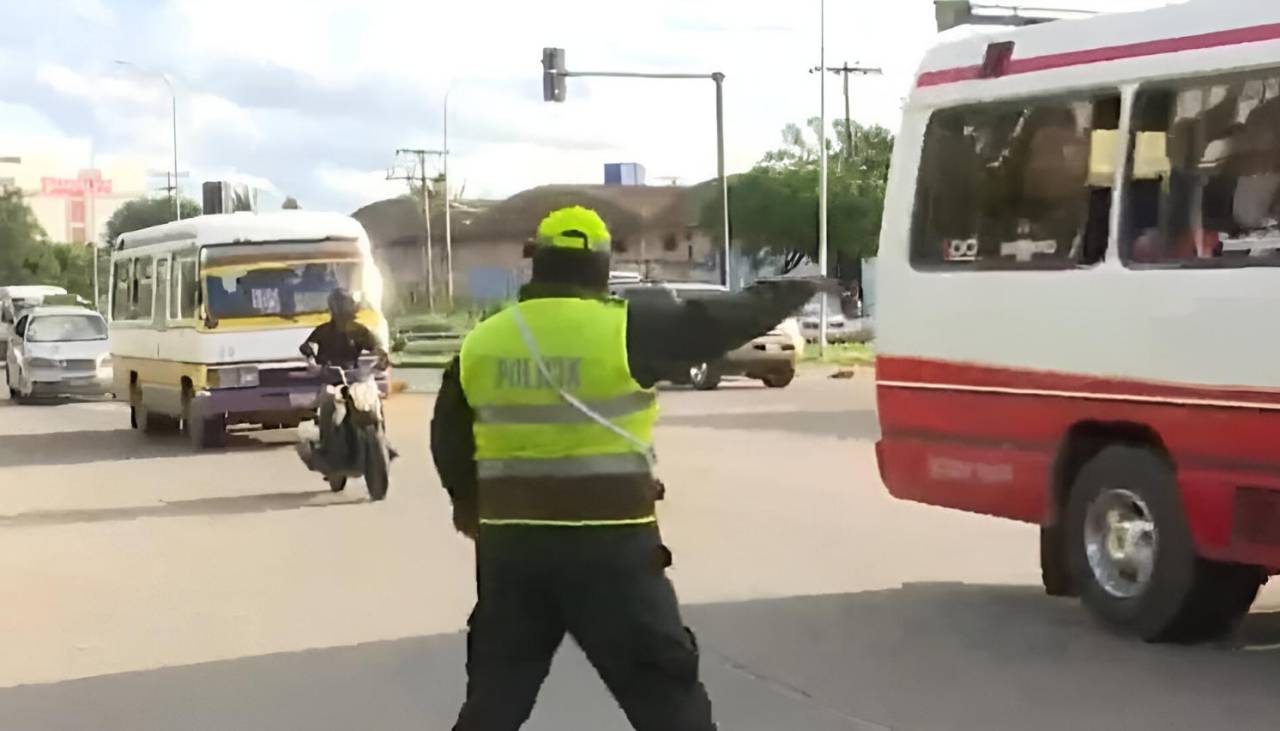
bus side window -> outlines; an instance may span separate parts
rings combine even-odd
[[[131,312],[131,319],[135,320],[146,321],[152,318],[154,299],[153,275],[154,261],[151,256],[142,256],[135,260],[132,283],[133,297]]]
[[[113,275],[114,283],[112,305],[112,319],[116,321],[125,321],[131,319],[131,301],[132,259],[118,259],[113,266]]]
[[[175,260],[175,269],[173,273],[173,298],[172,303],[175,317],[180,320],[192,320],[196,318],[199,305],[199,292],[200,288],[197,276],[197,262],[194,256],[184,256]]]
[[[917,267],[984,268],[1016,266],[1053,269],[1097,263],[1105,252],[1109,233],[1109,200],[1114,171],[1099,178],[1091,168],[1096,133],[1110,131],[1112,144],[1118,122],[1119,98],[1111,94],[1073,99],[1056,99],[1034,102],[984,104],[938,111],[926,131],[911,244],[911,263]]]
[[[1273,266],[1280,257],[1280,71],[1275,69],[1228,77],[1186,80],[1141,89],[1135,101],[1135,150],[1130,166],[1125,217],[1125,259],[1140,264],[1158,263],[1168,266]]]

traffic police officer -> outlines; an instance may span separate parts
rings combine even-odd
[[[662,544],[654,511],[660,488],[653,471],[652,440],[658,410],[653,386],[659,363],[708,361],[772,328],[815,292],[809,282],[776,283],[711,302],[634,306],[607,297],[611,241],[606,225],[594,211],[578,207],[554,211],[539,224],[535,241],[532,282],[521,290],[520,302],[483,321],[465,339],[459,358],[446,370],[432,425],[432,453],[454,504],[454,526],[476,540],[478,602],[469,620],[467,696],[454,731],[515,731],[527,718],[565,632],[576,640],[637,731],[708,731],[715,728],[707,694],[698,677],[698,653],[693,634],[682,623],[674,589],[664,573],[671,556]]]

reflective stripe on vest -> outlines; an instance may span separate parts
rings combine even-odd
[[[650,475],[648,462],[645,456],[637,453],[540,459],[526,459],[512,458],[501,460],[478,460],[477,465],[477,475],[479,479],[510,477],[595,477],[609,475],[638,474]]]
[[[562,298],[527,301],[483,321],[464,341],[460,362],[463,391],[474,411],[480,518],[485,525],[610,525],[653,522],[655,494],[648,453],[637,447],[650,444],[658,407],[653,391],[640,387],[631,376],[626,358],[626,305],[620,302]],[[579,403],[609,423],[601,423],[570,402]]]

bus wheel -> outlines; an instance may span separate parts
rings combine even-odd
[[[178,420],[167,415],[152,413],[139,399],[139,403],[131,408],[131,424],[135,429],[141,428],[144,433],[154,435],[172,433],[178,430]]]
[[[1208,561],[1197,556],[1178,492],[1176,473],[1167,459],[1150,449],[1117,445],[1103,449],[1081,469],[1070,491],[1065,526],[1072,582],[1087,609],[1105,625],[1119,632],[1154,642],[1195,642],[1219,637],[1229,632],[1250,607],[1264,576],[1258,568]]]
[[[716,389],[720,384],[721,380],[721,376],[712,363],[703,362],[689,368],[689,379],[691,384],[695,390],[704,391],[708,391]]]
[[[1077,597],[1078,593],[1072,583],[1067,557],[1067,549],[1064,530],[1060,522],[1040,527],[1040,559],[1042,583],[1047,595],[1055,597]]]
[[[221,414],[204,417],[187,417],[183,421],[186,434],[193,449],[199,450],[224,446],[226,442],[226,416]]]

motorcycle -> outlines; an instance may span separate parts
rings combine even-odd
[[[380,392],[370,373],[361,368],[354,382],[343,368],[330,367],[323,370],[334,375],[341,385],[326,385],[317,402],[317,418],[315,422],[305,422],[298,427],[299,440],[296,446],[300,458],[310,470],[321,474],[334,492],[342,492],[351,477],[363,477],[371,500],[380,501],[385,498],[389,487],[389,466],[394,454],[387,440]]]

